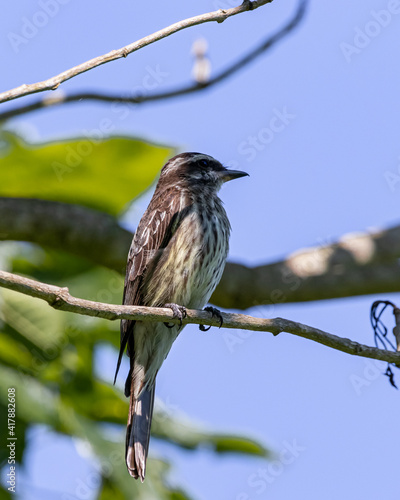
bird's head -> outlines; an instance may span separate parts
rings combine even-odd
[[[209,155],[192,152],[185,152],[177,155],[169,160],[164,166],[161,172],[160,180],[172,182],[182,182],[190,189],[196,189],[218,191],[222,184],[230,180],[249,175],[245,172],[226,168],[218,161]]]

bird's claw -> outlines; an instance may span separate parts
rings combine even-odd
[[[204,308],[204,312],[205,311],[211,312],[212,316],[212,317],[216,317],[219,319],[220,323],[219,328],[221,328],[223,324],[223,318],[221,312],[216,308],[212,306],[208,306]],[[210,330],[211,326],[206,327],[205,325],[199,325],[199,329],[203,332]]]
[[[165,308],[169,308],[172,310],[173,314],[173,318],[175,318],[179,319],[179,327],[182,327],[182,320],[186,318],[187,316],[187,312],[185,307],[183,306],[178,305],[174,303],[169,303],[164,305]],[[171,324],[167,322],[164,323],[167,328],[172,328],[177,325],[173,323]]]

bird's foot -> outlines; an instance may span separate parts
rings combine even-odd
[[[221,328],[223,324],[223,318],[221,312],[216,308],[212,306],[208,306],[204,308],[204,312],[205,311],[211,312],[212,316],[212,317],[216,317],[219,319],[220,323],[219,328]],[[204,332],[210,330],[211,326],[206,327],[205,325],[199,325],[199,329]]]
[[[169,308],[172,310],[173,314],[173,318],[175,318],[179,319],[179,326],[182,327],[182,320],[187,317],[187,312],[185,307],[183,306],[178,305],[174,303],[169,303],[164,305],[165,308]],[[164,322],[166,323],[164,323],[167,328],[172,328],[177,325],[173,323]]]

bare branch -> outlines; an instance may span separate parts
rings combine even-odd
[[[0,286],[46,301],[52,307],[64,311],[111,320],[130,319],[144,321],[157,321],[179,323],[177,319],[172,317],[170,309],[135,306],[114,305],[90,301],[73,297],[69,293],[68,289],[46,284],[12,274],[4,271],[0,271]],[[357,343],[349,339],[340,337],[306,325],[281,318],[263,319],[240,314],[222,313],[224,328],[237,329],[265,332],[269,332],[276,336],[281,332],[285,332],[308,339],[349,354],[380,360],[400,365],[400,353],[383,350]],[[208,312],[195,310],[188,310],[184,324],[201,324],[213,326],[219,326],[219,319],[212,318]]]
[[[76,102],[89,101],[94,101],[106,103],[115,102],[135,104],[165,100],[201,91],[220,83],[245,67],[255,59],[270,49],[294,29],[300,22],[303,19],[307,4],[307,0],[300,0],[298,7],[293,17],[286,25],[273,35],[268,37],[246,54],[204,83],[190,83],[172,90],[145,95],[139,94],[131,96],[112,94],[100,92],[78,92],[67,95],[58,95],[41,98],[32,103],[11,109],[0,114],[0,121],[4,120],[41,109],[48,109],[57,106]]]
[[[216,22],[221,23],[230,17],[250,10],[254,10],[264,5],[272,2],[274,0],[257,0],[253,1],[245,0],[240,6],[225,10],[220,10],[200,15],[180,21],[117,50],[113,50],[106,54],[99,56],[67,70],[49,79],[29,85],[25,84],[0,94],[0,103],[43,91],[57,89],[61,83],[103,64],[125,57],[134,52],[186,28],[209,22]]]
[[[246,309],[253,306],[319,300],[361,295],[396,292],[400,291],[400,225],[379,232],[354,234],[343,237],[339,242],[302,250],[281,261],[255,267],[234,263],[228,263],[221,281],[212,297],[212,304],[225,308]],[[20,198],[0,198],[0,240],[13,240],[28,241],[68,252],[91,260],[96,263],[115,270],[121,274],[125,274],[126,260],[133,234],[120,227],[117,220],[109,215],[76,205],[40,200]]]

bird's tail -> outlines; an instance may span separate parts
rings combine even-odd
[[[141,390],[137,398],[134,395],[135,392],[132,387],[130,393],[130,402],[127,428],[126,439],[126,463],[130,475],[136,479],[140,478],[142,482],[144,481],[149,444],[151,423],[154,403],[155,383],[150,387],[146,387]]]

